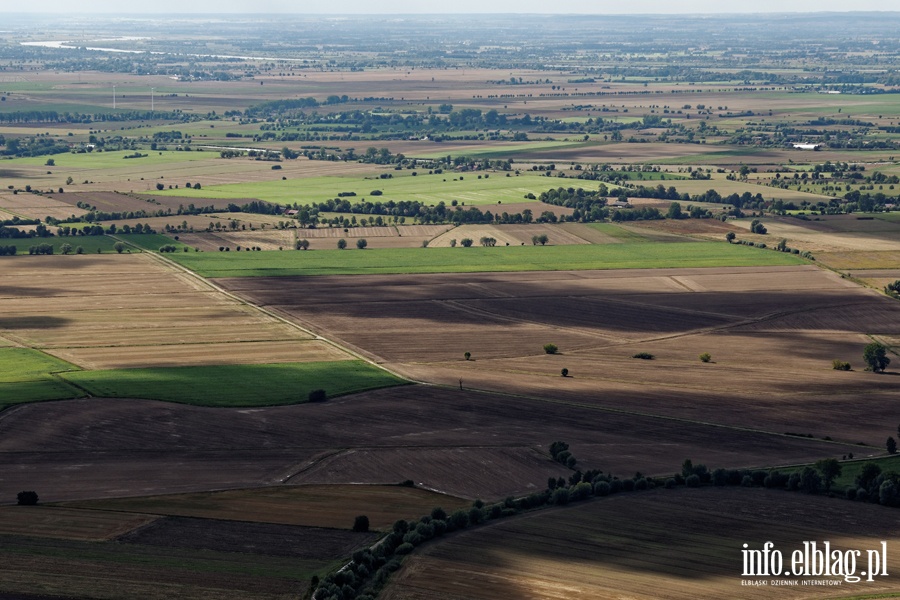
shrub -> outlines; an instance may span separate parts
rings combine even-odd
[[[85,253],[85,251],[83,247],[82,246],[78,246],[75,248],[75,252],[77,255],[81,255]]]
[[[693,474],[685,478],[685,484],[689,487],[695,488],[700,486],[701,481],[699,475]]]
[[[469,238],[464,238],[459,242],[462,246],[467,248],[472,246],[473,242],[473,240]]]
[[[621,480],[622,485],[622,489],[624,489],[624,491],[633,491],[635,487],[635,483],[634,480],[630,479],[624,479],[626,480]]]
[[[711,362],[711,354],[707,353],[701,353],[699,357],[700,361],[704,363],[708,363]]]
[[[676,482],[674,478],[668,478],[663,486],[667,489],[672,489],[676,487]]]
[[[561,368],[561,376],[563,377],[567,377],[569,373],[569,371],[567,368],[563,368],[562,370]]]
[[[642,477],[636,480],[633,488],[637,491],[646,490],[650,487],[647,479]],[[699,482],[699,477],[698,480]]]
[[[18,505],[28,506],[32,506],[37,505],[39,500],[38,495],[35,491],[22,491],[17,494],[17,499]]]
[[[367,246],[367,240],[363,238],[361,238],[356,241],[356,244],[357,248],[361,250],[366,248]]]
[[[327,392],[323,389],[317,389],[309,392],[308,399],[309,402],[322,402],[326,401],[327,397]]]
[[[569,503],[570,497],[570,491],[566,488],[557,488],[553,493],[551,497],[551,503],[555,505],[565,505]]]
[[[654,357],[654,355],[650,353],[646,352],[639,352],[633,355],[632,354],[632,358],[648,360],[652,360]]]
[[[851,371],[851,366],[849,362],[845,362],[838,359],[832,360],[832,367],[834,370],[845,371]]]
[[[558,347],[554,344],[550,343],[543,345],[543,350],[544,350],[546,354],[557,354],[558,352]]]
[[[353,532],[368,532],[370,523],[368,517],[364,515],[359,516],[355,517],[353,527]]]
[[[594,495],[599,496],[605,496],[609,495],[612,491],[611,486],[608,482],[600,481],[595,484],[593,489]]]
[[[303,239],[298,239],[295,243],[295,249],[298,250],[307,250],[310,244],[309,240]]]
[[[464,353],[464,357],[466,361],[469,361],[471,357],[471,353],[467,351],[467,352]]]
[[[113,247],[116,252],[120,254],[125,250],[125,244],[121,242],[116,242]]]
[[[414,550],[414,546],[409,543],[404,543],[395,549],[395,553],[399,555],[405,555],[410,553]]]
[[[337,244],[337,248],[343,250],[341,249],[345,249],[347,245],[347,241],[343,238],[338,240]]]
[[[447,513],[440,507],[436,507],[432,509],[430,514],[433,520],[447,520]]]

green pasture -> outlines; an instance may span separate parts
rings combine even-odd
[[[766,266],[803,264],[804,260],[788,254],[720,242],[687,242],[676,244],[662,244],[651,242],[628,242],[619,244],[564,246],[539,246],[428,248],[357,249],[301,251],[269,251],[246,253],[174,253],[172,259],[206,277],[279,276],[354,274],[384,274],[537,271],[645,268]]]
[[[883,473],[892,472],[900,472],[900,455],[891,456],[866,460],[856,460],[852,462],[841,462],[842,471],[840,476],[836,478],[833,484],[833,488],[837,491],[845,490],[850,487],[855,487],[855,479],[862,471],[863,466],[871,462],[877,464],[881,469]]]
[[[147,368],[72,372],[64,375],[67,380],[89,391],[92,396],[138,398],[175,402],[201,406],[234,407],[282,405],[307,402],[310,390],[325,389],[329,397],[355,392],[403,384],[404,381],[363,361],[331,361],[327,362],[245,365],[194,366],[163,368]]]
[[[570,141],[542,140],[514,143],[499,144],[487,141],[483,142],[484,148],[457,148],[450,152],[446,151],[439,151],[419,153],[415,152],[407,152],[408,156],[424,159],[436,159],[444,157],[449,154],[477,158],[503,158],[501,157],[523,155],[534,152],[544,152],[550,150],[557,150],[588,146],[593,145],[582,141]],[[464,139],[459,143],[467,143]]]
[[[339,192],[355,192],[356,196],[345,198],[353,202],[365,199],[371,201],[402,201],[417,200],[434,206],[442,201],[449,205],[454,200],[470,205],[480,205],[527,202],[524,196],[530,192],[536,196],[548,189],[560,186],[597,190],[599,182],[562,180],[536,175],[525,174],[506,177],[506,173],[463,173],[447,172],[429,175],[427,170],[413,177],[409,171],[389,179],[354,177],[319,177],[281,180],[280,171],[272,171],[278,178],[271,181],[207,186],[199,190],[187,188],[148,192],[152,194],[205,199],[240,199],[255,198],[281,204],[303,204],[337,198]],[[381,197],[370,194],[374,190],[382,191]]]
[[[220,157],[217,151],[154,151],[146,149],[136,151],[148,157],[124,159],[125,156],[136,153],[133,151],[123,151],[71,153],[58,154],[49,156],[18,158],[2,162],[4,168],[12,168],[18,165],[39,166],[44,166],[49,158],[55,163],[49,170],[59,170],[63,174],[65,169],[94,170],[117,169],[127,168],[133,165],[139,165],[143,167],[149,164],[165,166],[187,162],[216,159]]]
[[[72,248],[72,255],[80,245],[84,250],[84,254],[90,254],[115,252],[114,247],[116,240],[107,236],[103,235],[101,236],[67,236],[47,238],[32,238],[26,241],[29,243],[26,245],[17,246],[18,250],[18,254],[27,254],[28,246],[44,243],[52,244],[55,254],[62,254],[60,249],[63,244],[69,244]]]
[[[16,404],[37,401],[73,398],[85,395],[82,391],[55,376],[54,374],[78,370],[76,366],[36,350],[10,347],[11,348],[0,348],[0,409]],[[11,327],[10,318],[0,318],[0,328]]]

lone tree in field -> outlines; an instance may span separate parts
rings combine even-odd
[[[363,515],[355,517],[353,528],[353,532],[368,532],[370,524],[368,516]]]
[[[863,358],[865,363],[872,372],[883,372],[890,363],[890,359],[886,355],[887,348],[878,342],[873,342],[865,346]]]
[[[33,491],[22,491],[17,494],[17,501],[18,505],[28,506],[32,506],[37,505],[39,499],[37,493]]]
[[[837,459],[831,458],[817,461],[814,465],[821,475],[825,492],[830,491],[831,486],[835,479],[841,475],[842,467]]]
[[[569,373],[569,370],[566,368],[562,368],[561,371],[561,376],[563,377],[567,377]]]
[[[462,246],[467,248],[472,246],[473,242],[473,240],[469,238],[463,238],[460,243]]]
[[[893,437],[888,437],[886,443],[886,448],[889,454],[896,454],[897,450],[897,444]]]
[[[356,244],[357,248],[361,250],[366,248],[367,246],[367,240],[363,238],[361,238],[357,240]]]
[[[469,361],[471,357],[471,353],[467,351],[467,352],[464,353],[464,357],[466,361]]]
[[[735,240],[736,236],[737,235],[733,232],[729,231],[730,232],[726,233],[725,238],[729,243],[731,243]]]
[[[337,244],[337,248],[342,250],[346,248],[347,244],[346,240],[342,238],[338,240]]]
[[[113,247],[116,252],[120,254],[125,250],[125,244],[121,242],[116,242]]]
[[[309,246],[309,241],[305,239],[300,239],[295,242],[295,249],[300,250],[307,250]]]

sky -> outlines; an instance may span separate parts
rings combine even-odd
[[[367,0],[256,0],[146,0],[142,2],[124,3],[120,0],[43,0],[27,7],[27,12],[54,13],[103,13],[108,14],[139,13],[257,13],[338,14],[434,14],[457,13],[528,13],[561,14],[675,14],[792,12],[898,11],[900,7],[895,0],[859,0],[849,3],[844,0],[756,0],[744,3],[724,2],[720,0],[614,0],[473,0],[454,0],[450,2],[435,2],[431,0],[385,0],[378,2]],[[9,0],[0,0],[0,15],[11,10],[15,4],[16,13],[24,7]]]

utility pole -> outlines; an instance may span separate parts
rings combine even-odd
[[[116,87],[117,86],[113,85],[113,109],[116,109]]]

